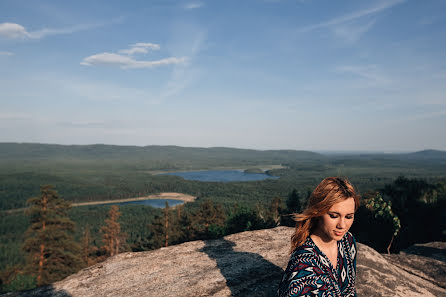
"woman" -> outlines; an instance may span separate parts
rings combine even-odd
[[[330,177],[323,180],[316,188],[310,196],[307,207],[302,214],[293,214],[296,225],[295,233],[291,236],[291,256],[286,270],[280,284],[278,292],[280,297],[291,296],[356,296],[355,282],[356,268],[356,245],[354,237],[348,231],[354,221],[354,214],[359,206],[359,196],[346,178]]]

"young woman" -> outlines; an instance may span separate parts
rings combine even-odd
[[[356,270],[356,243],[354,237],[348,231],[353,222],[355,212],[359,206],[359,196],[346,178],[330,177],[323,180],[315,189],[309,198],[308,205],[302,214],[294,214],[296,225],[295,233],[291,236],[291,254],[289,262],[279,287],[279,297],[298,296],[356,296],[355,282]]]

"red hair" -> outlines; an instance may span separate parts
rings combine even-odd
[[[321,216],[327,213],[333,205],[349,198],[354,198],[355,204],[355,211],[357,210],[360,204],[360,196],[356,192],[354,188],[347,179],[338,177],[328,177],[321,181],[321,183],[315,188],[310,197],[306,208],[302,213],[298,213],[293,214],[293,218],[296,222],[296,226],[294,234],[291,237],[291,253],[299,246],[303,244],[306,239],[311,233],[316,225],[316,219]]]

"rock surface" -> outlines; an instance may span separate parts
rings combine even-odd
[[[10,293],[5,296],[61,296],[65,297],[112,296],[252,296],[275,296],[277,287],[288,260],[289,243],[293,228],[278,227],[273,229],[245,232],[227,236],[222,239],[203,241],[195,241],[147,252],[119,254],[103,262],[87,268],[52,285],[25,292]],[[358,259],[357,286],[358,296],[446,296],[446,290],[430,279],[412,272],[393,264],[394,259],[388,259],[365,245],[358,244]]]

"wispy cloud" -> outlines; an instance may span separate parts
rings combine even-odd
[[[130,49],[121,50],[118,52],[124,54],[124,55],[113,53],[106,52],[97,54],[84,58],[81,64],[86,66],[101,65],[118,66],[123,69],[148,68],[165,65],[174,64],[180,64],[186,61],[185,57],[177,58],[179,57],[171,57],[158,60],[151,61],[141,60],[137,60],[130,55],[138,53],[148,53],[149,49],[155,50],[159,50],[160,48],[159,44],[147,43],[137,43],[132,45],[131,45]]]
[[[376,65],[367,65],[363,66],[341,66],[336,68],[337,72],[342,73],[350,74],[355,76],[366,80],[370,82],[384,84],[390,83],[390,79],[381,73]]]
[[[54,35],[58,35],[69,34],[94,28],[99,27],[106,25],[105,23],[85,24],[80,24],[68,27],[56,28],[45,28],[33,31],[29,31],[23,26],[19,24],[15,23],[10,23],[6,22],[0,24],[0,37],[12,39],[40,39],[47,36]],[[119,21],[119,19],[111,21],[114,22]]]
[[[117,52],[122,53],[129,55],[132,55],[142,53],[140,54],[145,54],[149,52],[149,48],[151,50],[159,50],[160,48],[161,47],[157,44],[149,43],[138,43],[131,45],[129,49],[120,50]]]
[[[354,26],[347,26],[343,25],[335,26],[333,29],[333,33],[334,31],[335,35],[341,38],[349,43],[353,43],[359,40],[363,34],[364,34],[372,28],[376,21],[377,20],[370,20],[372,21],[365,23],[367,24],[360,25],[362,24],[357,24]]]
[[[306,32],[321,28],[332,27],[330,26],[338,25],[352,21],[357,20],[363,17],[375,14],[382,11],[390,8],[398,4],[405,2],[405,0],[390,0],[392,1],[387,1],[379,3],[379,4],[372,7],[360,10],[331,19],[330,20],[311,25],[304,27],[299,30],[302,32]]]
[[[30,118],[30,115],[25,113],[9,112],[1,112],[0,115],[0,120],[21,120]]]
[[[204,4],[204,3],[200,1],[196,1],[198,2],[193,2],[187,3],[184,7],[185,9],[190,10],[199,8],[205,5]]]
[[[59,122],[58,125],[65,126],[65,127],[84,128],[101,128],[106,127],[106,123],[103,121],[62,121],[64,122]]]
[[[0,51],[0,57],[2,55],[6,56],[10,56],[14,55],[14,53],[6,51]]]
[[[377,14],[401,3],[405,2],[405,0],[392,0],[388,1],[383,1],[371,7],[359,10],[346,14],[321,22],[303,27],[297,30],[301,33],[306,33],[311,31],[324,29],[329,30],[337,37],[347,43],[355,43],[367,32],[372,29],[376,22],[376,18]]]

